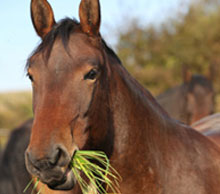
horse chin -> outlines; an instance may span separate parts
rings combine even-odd
[[[64,181],[53,183],[51,183],[47,184],[50,189],[55,190],[69,190],[73,189],[76,183],[76,181],[72,172],[73,171],[70,171],[63,180]]]

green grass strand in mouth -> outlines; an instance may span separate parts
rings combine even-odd
[[[111,194],[115,194],[120,194],[119,187],[119,182],[121,179],[120,175],[117,172],[110,164],[110,162],[108,158],[104,152],[100,151],[92,151],[78,150],[74,155],[71,162],[71,168],[74,175],[81,189],[83,194],[87,194],[91,192],[94,194],[110,194],[107,190],[111,190]],[[32,179],[28,184],[24,190],[24,194],[30,186],[34,181],[34,179]],[[32,192],[36,189],[39,183],[39,179],[38,178],[34,184]],[[41,194],[41,187],[37,193],[37,194]],[[82,177],[82,173],[86,179],[86,180]]]
[[[104,194],[108,193],[107,190],[109,189],[114,193],[120,193],[119,188],[118,190],[119,185],[118,183],[120,179],[120,177],[118,173],[111,166],[108,158],[104,152],[98,151],[88,151],[80,150],[75,153],[75,154],[71,163],[72,170],[75,177],[83,193],[84,194],[85,194],[92,190],[95,193],[100,194]],[[87,177],[88,181],[87,183],[81,176],[80,173],[81,172]],[[100,166],[96,163],[98,162],[101,166]],[[104,184],[105,186],[102,185]]]

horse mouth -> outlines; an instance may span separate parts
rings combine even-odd
[[[50,189],[55,190],[69,190],[73,189],[76,183],[76,180],[74,174],[73,176],[72,168],[71,164],[69,164],[65,171],[62,179],[58,181],[54,180],[50,181],[52,182],[46,183]],[[72,157],[72,160],[75,154],[78,149],[77,147],[76,149],[74,149],[71,159]]]
[[[56,180],[52,180],[51,182],[47,183],[46,183],[50,189],[55,190],[69,190],[73,189],[76,183],[76,180],[75,179],[72,171],[71,168],[68,167],[68,168],[65,173],[62,179],[58,181]]]

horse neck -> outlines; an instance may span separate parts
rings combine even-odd
[[[158,142],[159,134],[161,129],[165,127],[166,124],[165,119],[168,118],[166,113],[162,109],[149,92],[144,89],[136,80],[132,78],[126,70],[120,65],[114,65],[112,72],[112,82],[110,87],[111,93],[111,106],[113,111],[114,133],[114,152],[115,156],[123,157],[126,153],[126,157],[130,155],[134,156],[134,152],[139,151],[147,152],[146,149],[150,147],[149,144],[152,144],[152,141]],[[135,157],[138,157],[138,154],[135,154]]]

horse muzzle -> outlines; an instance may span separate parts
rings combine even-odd
[[[35,153],[30,149],[26,149],[25,157],[26,167],[29,173],[38,178],[42,183],[47,184],[50,189],[59,190],[71,190],[74,186],[76,182],[71,169],[70,165],[71,159],[71,157],[63,146],[56,146],[52,151],[47,153],[44,157],[36,157]]]

